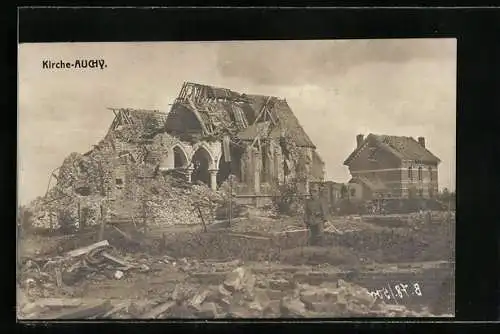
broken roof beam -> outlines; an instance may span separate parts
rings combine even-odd
[[[119,118],[120,121],[125,121],[125,123],[129,124],[133,124],[133,123],[128,113],[129,109],[123,108],[113,108],[109,107],[106,109],[112,110],[115,115],[116,118]]]
[[[267,114],[269,118],[273,124],[273,125],[277,125],[277,123],[278,123],[276,118],[273,114],[270,108],[267,105],[266,110]],[[270,99],[269,102],[271,101]]]
[[[124,109],[123,111],[122,109],[122,114],[125,119],[126,120],[128,124],[134,124],[134,123],[131,117],[130,116],[129,109]]]
[[[182,100],[186,98],[185,97],[187,92],[187,84],[189,83],[185,82],[182,85],[180,92],[177,98],[178,100]]]
[[[262,135],[269,127],[263,126],[257,133],[250,147],[253,147],[257,141],[259,144],[260,147],[260,138]],[[260,149],[259,150],[260,152]]]
[[[115,116],[109,128],[108,132],[116,129],[117,126],[119,122],[119,113],[117,113],[117,109],[116,108],[112,108],[108,107],[107,109],[111,110]]]
[[[118,124],[125,124],[126,122],[126,120],[123,115],[123,113],[120,109],[120,111],[118,111]]]
[[[254,124],[256,124],[260,119],[262,117],[266,110],[266,106],[269,101],[270,101],[271,97],[267,97],[266,100],[262,106],[257,117],[253,123]]]
[[[46,192],[44,196],[44,197],[47,196],[48,192],[49,192],[50,188],[51,181],[53,177],[57,180],[57,176],[55,175],[56,171],[60,169],[60,165],[59,167],[55,168],[50,174],[47,187]]]
[[[195,115],[199,122],[205,134],[209,134],[211,133],[207,128],[207,127],[200,114],[192,99],[187,99],[192,111]]]

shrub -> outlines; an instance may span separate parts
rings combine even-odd
[[[297,214],[301,211],[303,201],[301,196],[298,196],[299,192],[299,189],[297,180],[292,180],[287,183],[273,186],[273,195],[272,202],[274,207],[278,212],[282,214],[291,215]]]
[[[61,226],[61,232],[66,233],[74,233],[77,229],[77,223],[73,213],[69,208],[64,208],[59,211],[58,218],[59,225]]]
[[[33,225],[33,212],[24,206],[20,206],[18,210],[17,223],[18,228],[24,231],[32,229]]]

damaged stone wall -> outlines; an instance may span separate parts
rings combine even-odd
[[[263,155],[255,146],[246,148],[241,158],[241,180],[242,184],[238,190],[248,194],[271,194],[273,187],[289,182],[298,182],[301,193],[308,193],[308,182],[323,181],[323,166],[314,164],[314,155],[313,148],[303,147],[296,146],[291,139],[286,141],[286,147],[282,148],[279,142],[275,140],[266,141],[265,145],[261,146],[265,153]],[[263,175],[264,162],[266,165],[265,171],[266,175]],[[265,157],[266,161],[262,162]]]
[[[245,149],[242,155],[241,167],[242,183],[245,185],[240,188],[243,192],[253,193],[255,190],[256,175],[255,170],[258,168],[257,165],[256,149],[248,146]]]
[[[50,190],[45,197],[36,199],[27,208],[33,212],[33,227],[56,230],[62,227],[74,230],[80,228],[82,224],[89,226],[101,223],[101,206],[106,219],[140,217],[147,215],[148,220],[157,225],[186,224],[201,224],[199,213],[194,211],[195,201],[202,203],[200,206],[206,220],[210,220],[210,210],[205,202],[211,202],[217,195],[201,186],[193,186],[189,189],[177,189],[171,177],[166,177],[158,171],[159,163],[169,154],[171,148],[178,139],[162,132],[149,139],[142,138],[139,129],[129,126],[121,126],[115,131],[111,131],[87,154],[72,153],[64,160],[58,172],[56,185]]]

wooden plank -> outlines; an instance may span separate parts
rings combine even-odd
[[[298,230],[283,231],[279,232],[274,232],[271,234],[276,235],[287,234],[291,233],[306,232],[309,230],[305,229],[300,229]]]
[[[123,302],[116,305],[109,311],[102,315],[103,316],[98,318],[107,318],[127,308],[130,304],[129,300],[125,302]]]
[[[107,223],[105,224],[112,225],[118,225],[129,224],[133,224],[133,221],[126,218],[127,219],[115,219],[107,221]],[[142,217],[137,217],[140,218]]]
[[[52,312],[48,314],[41,314],[37,319],[67,319],[65,320],[74,319],[86,319],[104,314],[109,311],[112,307],[111,301],[100,301],[98,302],[92,303],[79,307],[72,309],[55,312]]]
[[[107,240],[103,240],[103,241],[98,242],[85,247],[79,248],[66,253],[66,256],[73,257],[77,257],[88,253],[91,251],[100,247],[109,246],[109,242]]]
[[[205,133],[209,134],[210,132],[206,126],[205,122],[203,120],[200,115],[198,110],[194,103],[191,99],[188,99],[188,102],[195,115],[200,123],[201,126]]]
[[[106,252],[102,252],[101,255],[105,258],[111,261],[123,266],[123,267],[127,267],[129,268],[133,266],[129,263],[110,254]]]
[[[98,300],[88,300],[80,298],[42,298],[26,305],[31,305],[36,306],[42,308],[60,308],[77,307],[81,306],[85,303],[91,302],[95,302]]]
[[[116,231],[126,239],[131,242],[139,244],[140,242],[135,240],[127,233],[121,230],[116,226],[115,225],[111,225]]]
[[[255,236],[247,235],[242,234],[228,233],[229,236],[238,237],[247,239],[262,240],[270,240],[270,238],[268,237]]]
[[[176,303],[174,301],[171,301],[164,303],[156,307],[140,316],[141,319],[154,319],[166,312],[173,307]]]

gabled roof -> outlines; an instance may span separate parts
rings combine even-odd
[[[223,129],[242,135],[242,139],[250,140],[252,133],[258,133],[256,126],[252,130],[252,125],[263,109],[265,103],[271,116],[276,123],[268,134],[271,138],[279,138],[283,127],[288,136],[293,139],[298,146],[315,147],[295,116],[286,101],[271,96],[242,94],[228,89],[187,82],[183,86],[180,93],[171,110],[177,109],[179,105],[192,111],[201,123],[203,128],[213,132]],[[264,118],[257,121],[264,121]]]
[[[440,159],[433,154],[412,137],[383,135],[369,134],[364,140],[360,146],[361,147],[355,149],[344,162],[344,165],[349,165],[362,150],[371,143],[375,143],[375,146],[384,148],[389,151],[402,160],[417,160],[426,163],[433,163],[437,164],[440,163]]]
[[[285,130],[289,137],[293,138],[293,139],[298,146],[311,147],[316,148],[310,138],[300,124],[287,102],[283,100],[279,100],[274,105],[273,111],[279,120],[280,124]],[[278,138],[281,136],[281,130],[279,127],[275,127],[271,133],[271,137]]]

